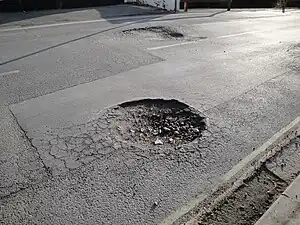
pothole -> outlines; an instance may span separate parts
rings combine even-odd
[[[125,116],[123,119],[122,126],[130,134],[143,141],[149,142],[155,145],[161,145],[165,143],[176,144],[183,144],[191,142],[202,136],[202,133],[206,128],[205,118],[199,114],[199,112],[185,104],[175,100],[148,99],[138,101],[123,103],[120,106]]]
[[[183,103],[176,100],[147,99],[143,100],[124,103],[107,109],[99,113],[96,118],[85,123],[62,128],[49,130],[38,139],[32,141],[40,153],[42,159],[50,165],[51,169],[55,175],[63,173],[89,163],[96,159],[106,161],[118,156],[121,154],[125,157],[142,159],[146,161],[153,160],[161,160],[176,161],[176,163],[187,163],[198,166],[203,159],[202,150],[196,146],[201,143],[199,137],[209,137],[210,133],[206,130],[205,118],[196,110]]]
[[[174,28],[162,26],[147,26],[149,27],[136,28],[124,30],[123,31],[124,34],[137,34],[146,35],[148,34],[162,37],[166,39],[177,39],[184,38],[184,34],[175,30]]]

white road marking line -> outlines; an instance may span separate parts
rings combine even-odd
[[[250,32],[245,32],[233,34],[227,35],[216,37],[217,38],[225,38],[239,36],[247,34],[250,34],[260,32],[258,31],[248,31]]]
[[[12,70],[14,71],[9,71],[0,73],[0,76],[4,76],[9,75],[16,74],[20,72],[19,70]]]
[[[202,41],[200,40],[198,41],[194,41],[184,42],[176,44],[160,46],[148,48],[146,49],[150,51],[163,49],[177,46],[186,45],[196,43]],[[232,37],[239,36],[247,34],[257,33],[261,31],[248,31],[250,32],[245,32],[233,34],[221,36],[216,37],[214,37],[219,39],[222,38],[227,38]],[[209,38],[212,39],[214,38]]]
[[[102,22],[106,20],[100,19],[98,20],[94,20],[78,21],[72,22],[58,23],[50,24],[40,25],[19,27],[3,29],[0,29],[0,32],[17,31],[21,30],[25,30],[41,28],[47,28],[60,26],[69,25],[83,24],[87,23]]]
[[[18,31],[23,30],[36,29],[41,28],[45,28],[61,26],[69,25],[84,24],[101,22],[118,21],[126,20],[141,19],[153,18],[153,21],[161,21],[171,19],[200,19],[198,18],[192,17],[190,16],[197,15],[206,14],[208,13],[204,13],[200,12],[201,13],[190,13],[186,15],[187,14],[167,14],[163,15],[159,14],[144,15],[134,16],[124,16],[112,18],[103,19],[89,20],[79,21],[63,22],[59,23],[47,24],[29,26],[19,27],[7,28],[1,29],[1,26],[0,28],[0,32]],[[205,23],[201,23],[204,24],[224,23],[229,22],[236,22],[236,20],[229,20],[227,21],[211,22]],[[264,19],[270,17],[275,17],[273,16],[263,16],[263,18],[244,18],[245,20],[252,19],[254,20],[259,19]],[[281,13],[279,16],[282,17]],[[160,15],[159,17],[157,16]]]
[[[87,20],[79,21],[62,22],[50,24],[45,24],[29,26],[0,29],[0,32],[15,31],[32,29],[45,28],[60,26],[71,25],[81,24],[94,23],[101,22],[118,21],[127,20],[142,19],[153,18],[154,21],[159,21],[164,19],[173,18],[174,14],[150,14],[152,15],[148,15],[128,16],[124,16],[112,18],[104,19]],[[188,16],[183,14],[175,15],[180,19],[182,18],[189,19],[189,16],[202,14],[204,13],[189,13]],[[159,18],[157,18],[158,16],[159,15]]]
[[[166,48],[170,48],[171,47],[184,45],[196,43],[198,41],[188,41],[190,42],[185,42],[174,44],[161,46],[148,48],[146,49],[150,51],[153,50],[157,50]]]
[[[45,28],[57,27],[61,26],[70,25],[85,24],[103,22],[115,21],[130,20],[137,19],[141,19],[154,18],[151,20],[156,21],[164,21],[162,20],[173,18],[168,15],[157,18],[156,19],[157,15],[153,14],[155,15],[140,16],[136,16],[120,17],[108,19],[102,19],[90,20],[78,21],[64,22],[49,24],[36,25],[30,26],[17,27],[9,28],[3,28],[2,30],[0,26],[0,32],[5,32],[18,31],[34,29]],[[205,24],[226,23],[229,22],[235,22],[235,20],[230,20],[226,21],[212,22],[206,23],[202,23],[202,25]],[[176,19],[199,19],[199,18],[179,17]]]
[[[58,27],[59,26],[71,25],[84,24],[102,22],[116,21],[129,20],[144,19],[151,18],[155,18],[158,16],[154,14],[155,15],[137,16],[127,16],[114,18],[106,19],[87,20],[81,21],[77,21],[65,22],[49,24],[37,25],[31,26],[17,27],[4,29],[0,29],[0,32],[6,32],[13,31],[26,30],[42,28]]]

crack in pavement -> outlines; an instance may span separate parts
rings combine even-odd
[[[18,126],[18,127],[21,131],[23,134],[24,139],[28,140],[27,141],[33,149],[35,149],[36,152],[38,157],[39,157],[40,162],[43,164],[43,167],[45,171],[48,176],[52,176],[50,169],[45,165],[41,157],[38,152],[37,148],[33,145],[32,141],[27,135],[27,133],[22,127],[19,123],[16,117],[13,112],[9,109],[12,116]]]
[[[144,133],[133,132],[132,125],[125,125],[131,120],[137,119],[128,113],[121,107],[117,106],[108,109],[104,111],[92,120],[85,123],[62,128],[50,129],[45,132],[38,138],[33,138],[31,143],[38,152],[41,159],[47,171],[51,171],[51,175],[54,176],[73,170],[97,160],[106,161],[112,158],[122,158],[121,163],[129,170],[140,166],[144,163],[150,163],[156,160],[168,160],[177,162],[178,164],[187,163],[197,167],[202,166],[205,162],[204,158],[211,154],[210,151],[217,146],[223,146],[221,139],[228,138],[221,135],[220,139],[216,138],[221,130],[214,126],[214,131],[208,129],[203,131],[202,138],[201,136],[193,141],[174,144],[165,142],[162,146],[156,145],[152,142],[144,142]],[[112,166],[108,171],[115,170]],[[132,165],[132,161],[137,162]]]
[[[1,129],[3,141],[2,139],[1,144],[1,152],[0,169],[1,173],[0,184],[0,199],[3,199],[17,193],[22,190],[26,189],[32,185],[43,182],[50,177],[43,166],[43,161],[39,157],[39,156],[31,142],[31,140],[27,137],[25,132],[20,126],[17,121],[15,117],[11,112],[8,107],[4,106],[4,107],[0,109],[1,115]]]

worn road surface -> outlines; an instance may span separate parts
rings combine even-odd
[[[275,10],[233,10],[229,12],[218,9],[192,11],[188,14],[165,14],[109,18],[80,14],[83,20],[64,18],[64,14],[52,15],[48,24],[45,18],[30,18],[30,23],[6,20],[0,27],[0,224],[158,224],[197,196],[206,195],[222,180],[222,176],[253,150],[300,114],[300,12],[292,9],[285,14]],[[142,98],[154,98],[177,99],[199,110],[209,120],[208,129],[210,134],[198,143],[192,153],[183,151],[174,158],[157,158],[137,147],[117,145],[106,129],[112,116],[107,108],[123,102]],[[82,144],[89,145],[93,142],[96,153],[86,152]]]

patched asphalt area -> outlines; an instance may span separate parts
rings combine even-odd
[[[160,158],[170,158],[187,157],[194,161],[202,155],[196,149],[197,141],[204,135],[208,135],[206,129],[206,122],[205,118],[201,113],[185,104],[175,100],[147,99],[138,101],[124,103],[118,106],[110,108],[103,112],[99,118],[88,123],[46,132],[41,139],[34,139],[33,144],[37,149],[45,164],[50,168],[54,175],[63,173],[71,169],[75,169],[96,159],[103,159],[122,151],[128,152],[133,151],[142,155],[146,152],[147,157],[151,157],[154,160]]]
[[[6,199],[1,200],[2,208],[1,215],[6,224],[22,224],[55,222],[57,224],[68,224],[76,218],[76,224],[156,224],[180,205],[187,201],[186,196],[190,195],[192,188],[194,194],[199,187],[212,185],[207,170],[214,170],[216,162],[220,157],[218,149],[222,149],[222,142],[230,142],[214,125],[207,126],[205,116],[197,110],[181,102],[175,100],[147,99],[123,104],[103,110],[97,117],[86,123],[63,128],[48,130],[37,138],[33,138],[32,143],[38,152],[43,163],[51,173],[51,179],[27,188]],[[103,212],[110,212],[107,217],[103,217]],[[157,121],[162,121],[163,126],[157,125]],[[178,136],[177,129],[183,134]],[[123,216],[114,216],[121,212]],[[162,143],[157,143],[158,138]]]
[[[231,168],[253,148],[257,146],[279,127],[265,126],[266,118],[258,113],[272,112],[270,120],[278,117],[278,113],[285,115],[282,111],[275,110],[271,111],[268,107],[278,105],[277,100],[282,98],[290,112],[296,113],[297,105],[297,95],[276,95],[266,99],[263,110],[258,110],[257,106],[261,106],[261,101],[254,101],[252,96],[269,96],[265,91],[273,93],[273,89],[269,90],[270,84],[265,84],[265,88],[260,88],[236,99],[232,102],[221,105],[213,110],[207,111],[204,115],[196,111],[201,117],[209,116],[210,121],[206,129],[202,131],[201,136],[189,143],[180,145],[177,150],[171,144],[155,145],[152,141],[147,143],[148,148],[142,140],[137,144],[133,144],[130,140],[124,140],[118,128],[120,124],[120,118],[127,118],[123,112],[129,113],[131,106],[125,110],[127,104],[118,106],[104,110],[94,119],[85,123],[63,128],[49,130],[43,134],[43,138],[38,139],[33,136],[33,142],[45,163],[56,176],[49,182],[37,185],[21,191],[4,202],[3,217],[7,224],[28,224],[29,219],[39,224],[43,221],[57,221],[57,224],[68,224],[76,218],[77,224],[142,224],[157,224],[183,204],[194,198],[198,193],[209,194],[213,187],[218,184],[218,179],[223,176],[226,168]],[[275,94],[281,90],[288,93],[294,93],[294,89],[290,90],[282,89],[286,86],[282,81],[271,86],[278,85]],[[63,166],[55,167],[55,160]],[[70,143],[69,150],[64,146]],[[259,128],[262,123],[266,129]],[[85,152],[89,148],[94,152]],[[45,201],[49,205],[54,207],[46,207]],[[224,114],[224,107],[229,114]],[[93,144],[90,138],[95,138]],[[35,212],[36,207],[41,210]],[[109,135],[114,136],[112,140]],[[252,107],[247,108],[246,104]]]

